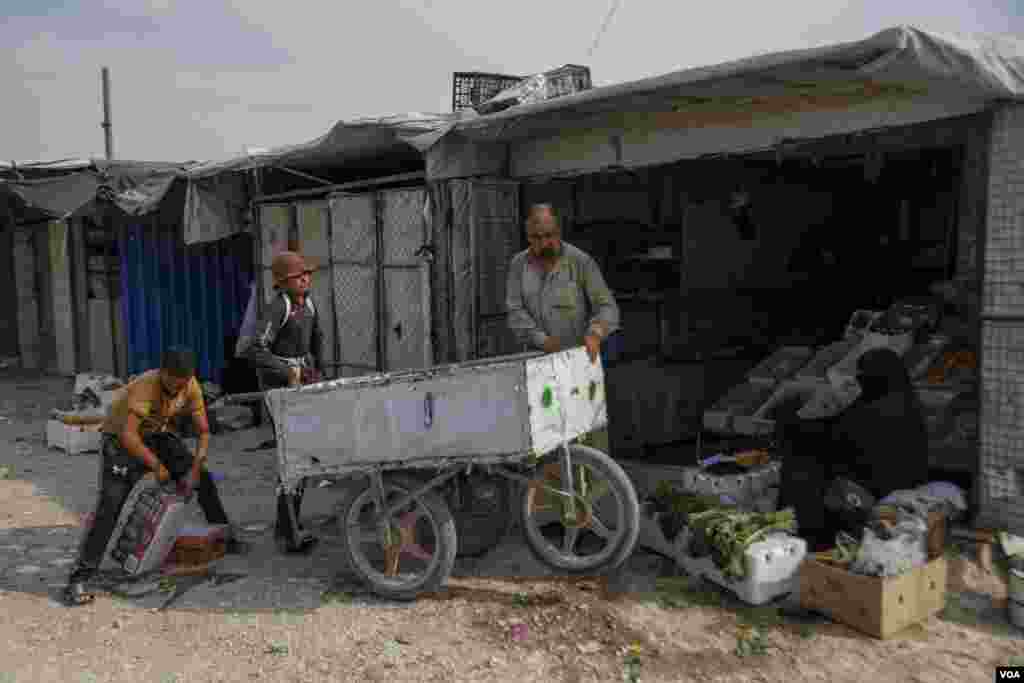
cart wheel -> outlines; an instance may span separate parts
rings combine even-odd
[[[434,491],[427,491],[415,497],[391,516],[388,524],[376,524],[377,506],[372,488],[368,487],[345,500],[339,519],[343,547],[350,566],[370,587],[373,592],[383,597],[401,600],[415,599],[420,593],[437,590],[448,579],[455,561],[457,540],[454,521],[443,499]],[[420,486],[415,480],[398,477],[385,477],[385,502],[392,503]]]
[[[522,499],[521,512],[524,533],[528,546],[538,559],[553,567],[575,573],[599,573],[611,571],[621,565],[633,552],[639,533],[639,503],[634,487],[623,469],[602,451],[579,445],[570,445],[569,449],[572,473],[573,505],[568,504],[569,498],[543,489],[542,484],[564,492],[567,487],[563,482],[561,451],[556,451],[543,456]]]
[[[515,517],[508,512],[514,507],[514,493],[511,481],[496,475],[490,475],[475,471],[469,475],[456,477],[445,489],[447,502],[455,522],[458,541],[457,556],[462,557],[480,557],[503,542],[511,527]]]

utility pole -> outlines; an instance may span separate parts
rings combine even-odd
[[[107,161],[113,159],[113,149],[112,126],[110,112],[111,107],[110,96],[110,88],[109,69],[103,66],[101,71],[102,85],[102,94],[104,119],[101,126],[104,130],[105,140],[105,153]]]
[[[103,222],[107,231],[108,240],[105,252],[109,306],[111,341],[111,365],[114,375],[127,374],[127,369],[121,367],[118,333],[119,327],[117,318],[118,308],[115,296],[115,290],[116,284],[115,273],[118,257],[115,253],[116,237],[116,230],[112,213],[112,207],[106,205],[102,210]],[[113,157],[113,141],[112,134],[109,69],[102,66],[101,73],[103,109],[104,119],[101,126],[104,130],[105,144],[105,156],[107,161],[111,161]]]

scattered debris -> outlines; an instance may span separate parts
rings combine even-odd
[[[216,422],[219,428],[232,431],[237,431],[250,428],[254,423],[254,415],[252,409],[246,406],[233,405],[231,406],[223,406],[211,411],[211,415]]]
[[[640,680],[640,672],[642,664],[641,656],[642,650],[639,643],[634,643],[627,650],[624,661],[624,680],[628,683],[638,683]]]
[[[124,382],[117,378],[108,374],[94,373],[80,373],[76,377],[73,393],[76,396],[84,394],[87,390],[97,394],[100,392],[112,391],[124,386]]]
[[[510,639],[514,642],[523,642],[528,639],[529,631],[527,624],[521,622],[512,624],[509,631]]]
[[[743,658],[753,656],[762,656],[767,654],[767,642],[765,638],[764,633],[761,629],[755,626],[743,625],[740,628],[737,638],[737,643],[735,651],[736,655]]]
[[[266,654],[281,656],[289,654],[289,649],[288,644],[276,643],[269,645],[265,651]]]
[[[322,604],[348,604],[352,602],[354,598],[352,594],[345,591],[335,590],[328,590],[323,593],[321,597]]]

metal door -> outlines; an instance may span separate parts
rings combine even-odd
[[[487,180],[472,182],[472,216],[477,263],[477,308],[478,314],[476,356],[482,358],[508,354],[520,351],[507,325],[506,302],[506,290],[509,262],[521,248],[523,231],[519,224],[519,183],[508,181]]]
[[[39,334],[39,367],[46,372],[58,372],[56,330],[53,306],[53,286],[50,258],[50,225],[48,224],[34,231],[34,254],[36,297],[38,308]]]
[[[331,236],[331,221],[328,201],[299,202],[296,209],[299,247],[301,252],[309,261],[314,269],[311,286],[313,299],[318,308],[318,314],[323,332],[323,360],[327,371],[331,377],[335,376],[337,369],[335,304],[333,290],[334,279],[330,248]]]
[[[333,272],[333,292],[338,358],[338,376],[351,377],[378,372],[381,368],[378,340],[378,303],[379,299],[376,200],[375,194],[360,195],[338,195],[330,198],[331,234],[331,268]]]
[[[259,213],[258,267],[259,285],[264,303],[269,302],[274,294],[272,273],[270,269],[274,257],[279,253],[287,249],[289,237],[292,229],[292,207],[287,204],[265,204],[260,206]]]
[[[430,281],[427,220],[425,211],[427,194],[423,188],[384,191],[380,193],[380,222],[382,243],[383,317],[383,343],[386,371],[424,368],[432,365],[433,356],[431,344]]]
[[[460,360],[498,356],[521,351],[507,326],[505,299],[508,268],[511,259],[522,247],[522,230],[519,219],[519,182],[497,180],[454,180],[449,183],[452,208],[451,243],[452,311],[456,357]]]

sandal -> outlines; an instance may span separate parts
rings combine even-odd
[[[285,545],[285,552],[289,554],[308,554],[319,542],[319,538],[308,534],[306,534],[301,538],[297,544],[290,541]]]
[[[69,607],[83,606],[94,602],[96,596],[86,588],[85,582],[75,581],[68,584],[64,590],[62,596],[65,605]]]

